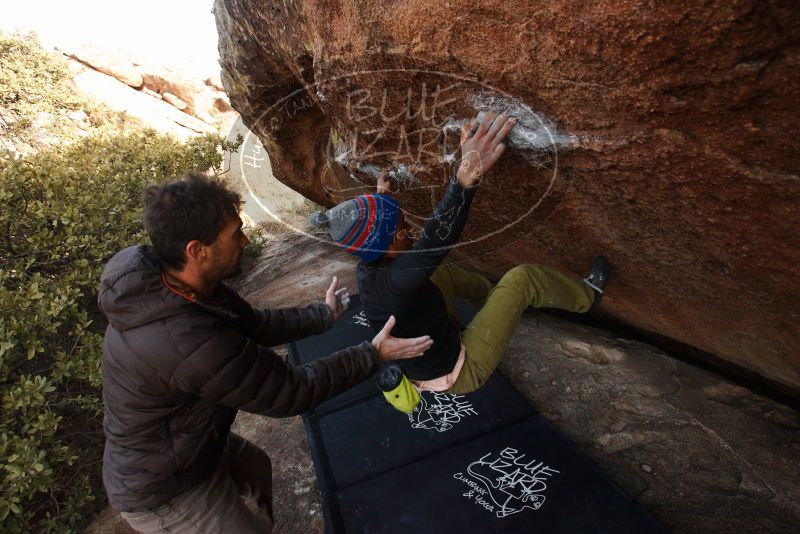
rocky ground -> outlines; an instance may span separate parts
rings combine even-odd
[[[679,361],[649,345],[616,337],[603,331],[558,320],[543,314],[531,314],[521,323],[500,370],[523,395],[621,485],[675,531],[698,532],[796,532],[800,524],[800,434],[800,416],[797,411],[757,395],[708,372]]]
[[[800,412],[676,359],[652,346],[541,313],[525,315],[500,370],[511,383],[598,465],[672,529],[679,532],[797,532],[800,525]],[[251,259],[246,273],[234,285],[256,306],[292,306],[321,299],[332,275],[337,275],[353,288],[354,260],[326,245],[307,238],[285,235],[274,236],[257,259]],[[241,412],[234,429],[268,451],[273,460],[277,532],[310,534],[324,532],[320,497],[301,418],[272,419]],[[109,510],[87,532],[130,532],[120,518]]]

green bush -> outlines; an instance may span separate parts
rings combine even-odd
[[[205,136],[183,144],[150,130],[132,134],[95,136],[16,160],[8,152],[0,154],[0,375],[0,531],[10,533],[35,531],[56,532],[75,531],[103,499],[100,478],[102,443],[100,391],[100,358],[104,319],[96,307],[96,289],[103,266],[110,256],[128,245],[145,241],[140,220],[142,186],[195,169],[220,169],[222,148],[230,148],[217,136]]]
[[[43,49],[34,35],[2,34],[0,38],[0,59],[4,67],[0,71],[0,87],[4,88],[0,96],[0,105],[13,115],[15,121],[13,125],[16,130],[22,130],[28,126],[38,113],[82,109],[87,101],[74,91],[70,91],[66,83],[69,78],[69,69],[65,60]]]

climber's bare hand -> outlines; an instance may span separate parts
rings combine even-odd
[[[395,188],[392,180],[388,178],[388,169],[384,169],[381,173],[377,180],[377,194],[388,194],[393,192]]]
[[[488,112],[483,118],[476,130],[475,127],[478,121],[476,117],[470,121],[462,128],[461,143],[462,158],[457,173],[458,183],[463,187],[471,187],[478,184],[481,178],[495,163],[506,149],[503,142],[516,123],[516,119],[504,113]]]

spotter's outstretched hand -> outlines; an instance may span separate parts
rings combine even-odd
[[[382,329],[375,337],[372,342],[378,351],[380,361],[389,361],[399,359],[413,358],[420,356],[432,346],[433,342],[429,335],[409,339],[392,337],[390,333],[394,326],[396,321],[394,316],[390,316]]]
[[[334,320],[337,320],[347,308],[349,305],[349,293],[347,287],[338,288],[338,278],[334,276],[331,284],[326,293],[325,303],[327,304],[333,316]]]

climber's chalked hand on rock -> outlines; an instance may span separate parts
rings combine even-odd
[[[390,194],[395,192],[396,188],[395,183],[388,177],[389,173],[388,169],[384,169],[381,173],[377,180],[377,194]]]
[[[458,184],[465,188],[477,185],[482,177],[495,163],[506,149],[503,142],[516,123],[516,119],[504,113],[488,112],[477,127],[478,119],[474,118],[462,127],[461,142],[462,157],[457,173]]]

